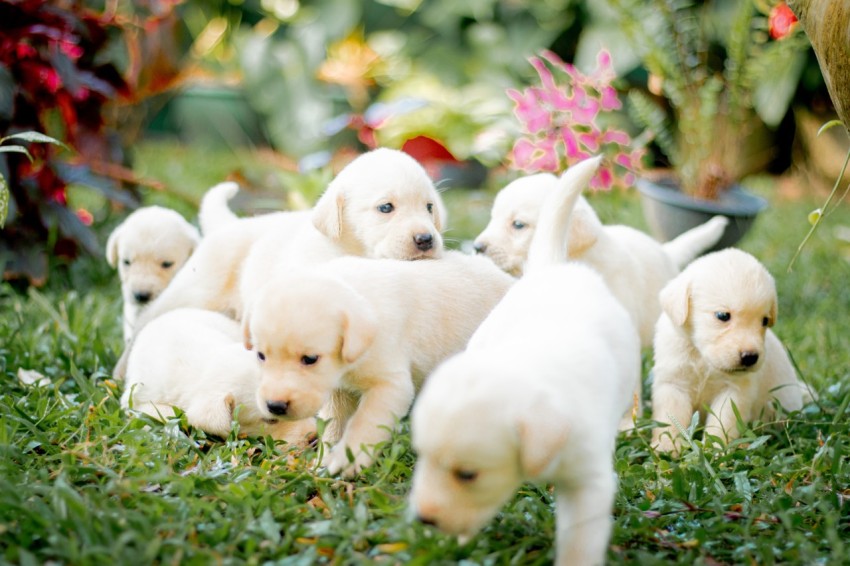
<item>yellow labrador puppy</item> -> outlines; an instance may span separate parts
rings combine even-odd
[[[440,361],[463,348],[470,335],[514,281],[487,258],[470,256],[457,252],[445,252],[440,260],[424,261],[375,260],[353,257],[339,258],[310,270],[273,278],[260,290],[244,320],[247,346],[253,346],[263,371],[257,402],[268,418],[300,419],[310,417],[326,406],[319,416],[333,421],[323,441],[335,444],[322,462],[331,474],[354,475],[372,462],[375,445],[388,439],[397,421],[406,414],[423,379]],[[354,462],[348,461],[347,452],[354,454]]]
[[[656,321],[660,313],[658,293],[663,285],[678,273],[679,269],[719,240],[729,219],[719,216],[665,244],[661,244],[643,232],[624,225],[603,225],[589,203],[582,196],[577,203],[570,225],[569,259],[583,262],[593,267],[602,275],[614,294],[631,314],[640,334],[642,346],[651,346]],[[491,257],[500,267],[515,275],[521,274],[545,199],[557,187],[558,179],[553,175],[544,173],[517,179],[501,190],[494,201],[489,224],[475,241],[474,246],[477,252]]]
[[[446,361],[429,377],[412,411],[412,439],[417,455],[410,506],[419,519],[465,540],[482,528],[525,480],[555,485],[557,524],[557,563],[563,565],[603,564],[611,529],[611,513],[616,489],[612,455],[619,423],[640,377],[640,341],[627,313],[597,273],[586,265],[565,261],[569,218],[579,195],[599,166],[598,157],[570,167],[548,199],[532,242],[525,274],[509,291],[473,335],[466,350]]]
[[[106,243],[106,257],[110,266],[118,268],[123,300],[123,326],[125,341],[130,339],[137,319],[144,308],[161,294],[194,251],[200,240],[199,231],[175,211],[157,205],[137,209],[112,231]]]
[[[233,419],[238,420],[241,432],[251,436],[266,435],[292,443],[305,443],[310,435],[315,433],[315,418],[289,422],[267,417],[257,408],[256,399],[260,376],[254,354],[243,348],[240,324],[218,313],[195,309],[177,309],[157,318],[139,332],[129,359],[126,384],[121,400],[122,408],[138,410],[158,418],[173,417],[175,406],[185,412],[189,424],[210,433],[227,438]]]
[[[347,254],[379,258],[418,259],[439,257],[443,244],[440,233],[444,211],[441,199],[421,165],[408,155],[396,150],[378,149],[359,156],[340,171],[311,211],[281,212],[250,219],[229,220],[226,214],[217,216],[226,222],[223,226],[210,230],[187,264],[169,287],[146,311],[136,325],[140,327],[162,314],[179,307],[192,307],[221,312],[240,320],[246,300],[250,301],[255,289],[267,281],[275,268],[285,271],[295,266],[317,263]],[[231,188],[219,185],[212,200],[224,203]],[[113,373],[120,380],[126,365],[126,349]]]
[[[804,385],[798,381],[794,368],[781,342],[769,328],[775,324],[777,316],[777,297],[773,278],[755,257],[738,249],[729,248],[697,259],[662,289],[660,300],[664,311],[659,319],[655,339],[655,359],[652,392],[653,420],[664,423],[679,422],[681,426],[688,427],[694,411],[699,410],[705,417],[705,433],[724,440],[738,437],[733,402],[744,421],[774,413],[771,401],[775,398],[786,411],[798,411],[809,396]],[[678,453],[683,439],[672,425],[654,430],[653,445],[661,451]]]

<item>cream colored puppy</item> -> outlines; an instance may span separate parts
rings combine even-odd
[[[191,307],[217,311],[241,320],[245,304],[276,268],[285,271],[295,266],[317,263],[346,254],[380,258],[417,259],[439,257],[443,245],[440,231],[444,214],[442,201],[424,170],[411,156],[396,150],[378,149],[359,156],[339,172],[312,211],[281,212],[254,218],[234,221],[225,214],[216,213],[226,224],[210,230],[188,264],[158,300],[151,305],[137,323],[140,327],[162,314],[176,308]],[[226,184],[215,187],[211,202],[225,202],[233,189]],[[113,374],[120,379],[126,365],[126,353],[119,361]],[[204,226],[210,224],[202,217]]]
[[[445,252],[440,260],[424,261],[373,260],[354,257],[339,258],[310,270],[276,277],[259,291],[245,320],[247,346],[254,346],[263,371],[257,402],[268,418],[302,419],[314,415],[327,404],[320,417],[333,420],[323,442],[336,443],[322,462],[331,474],[354,475],[373,461],[375,445],[388,439],[398,420],[406,414],[423,379],[440,361],[463,348],[473,331],[514,281],[488,259],[454,252]],[[354,462],[348,462],[347,450],[354,454]]]
[[[125,341],[131,337],[134,325],[141,311],[152,301],[158,297],[189,258],[200,241],[199,231],[175,211],[157,206],[150,206],[136,210],[112,231],[106,243],[106,257],[110,266],[118,268],[123,300],[123,326]]]
[[[640,343],[628,314],[595,271],[580,263],[566,262],[567,226],[574,203],[599,166],[596,158],[572,166],[549,197],[531,245],[525,275],[513,286],[473,335],[466,350],[443,363],[428,379],[412,411],[412,439],[417,455],[410,506],[420,520],[465,539],[479,531],[526,480],[552,484],[555,488],[557,523],[557,564],[565,565],[603,564],[611,529],[611,512],[617,487],[612,458],[620,418],[630,405],[632,392],[640,376]]]
[[[624,225],[603,225],[590,205],[582,196],[577,203],[570,226],[569,259],[583,262],[596,269],[603,277],[613,292],[631,314],[640,334],[642,346],[651,346],[656,321],[660,313],[658,293],[665,283],[675,276],[681,267],[719,240],[729,219],[719,216],[665,244],[661,244],[643,232]],[[490,222],[474,243],[475,250],[492,258],[500,267],[515,275],[521,274],[545,199],[556,187],[558,179],[552,174],[538,174],[517,179],[501,190],[494,201]]]
[[[724,440],[738,437],[733,402],[744,421],[773,413],[771,402],[775,397],[786,411],[798,411],[809,396],[804,385],[798,381],[795,371],[781,342],[769,328],[775,324],[777,316],[777,299],[774,280],[765,268],[751,255],[738,249],[729,248],[697,259],[662,290],[660,299],[664,311],[658,322],[655,340],[655,360],[652,390],[653,420],[671,424],[675,418],[682,427],[688,427],[694,411],[699,410],[705,416],[705,433]],[[679,452],[682,440],[676,428],[670,426],[655,429],[652,442],[657,450]]]
[[[154,320],[139,333],[130,356],[125,387],[120,403],[124,409],[131,408],[159,418],[173,417],[175,406],[185,412],[189,425],[226,438],[230,434],[232,420],[238,420],[241,432],[251,436],[266,435],[292,443],[304,444],[315,431],[315,418],[289,422],[267,417],[257,408],[256,398],[260,377],[254,354],[243,348],[240,324],[220,314],[196,309],[176,309]]]

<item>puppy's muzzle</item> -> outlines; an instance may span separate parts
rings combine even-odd
[[[432,249],[434,243],[434,239],[432,234],[428,233],[418,233],[413,236],[413,240],[416,247],[421,251],[427,251]]]
[[[269,412],[274,415],[280,416],[284,416],[287,412],[289,407],[289,403],[285,401],[268,401],[266,404]]]
[[[759,358],[759,353],[750,351],[745,351],[740,353],[740,359],[742,367],[752,367],[758,362]]]
[[[152,298],[153,294],[149,291],[135,291],[133,294],[134,300],[139,304],[147,304]]]
[[[478,254],[485,254],[487,249],[487,244],[483,242],[475,241],[473,245],[473,247],[474,251]]]
[[[421,523],[427,525],[437,527],[437,520],[431,517],[426,516],[419,513],[416,518]]]

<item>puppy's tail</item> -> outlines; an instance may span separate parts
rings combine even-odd
[[[706,222],[683,233],[672,240],[662,245],[664,252],[671,260],[677,269],[681,270],[694,259],[717,243],[723,235],[729,220],[726,216],[717,215]]]
[[[204,196],[200,204],[198,216],[202,234],[205,236],[217,230],[217,229],[238,219],[238,218],[227,205],[228,201],[234,197],[240,188],[236,182],[223,182],[209,189]]]
[[[595,174],[601,162],[601,155],[583,161],[570,167],[560,178],[554,192],[550,193],[545,200],[538,220],[538,224],[531,242],[525,267],[525,271],[539,267],[561,263],[566,261],[570,219],[575,205],[584,189]]]

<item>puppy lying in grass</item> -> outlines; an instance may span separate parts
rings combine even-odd
[[[219,185],[209,197],[211,207],[203,214],[202,223],[207,228],[216,217],[227,224],[216,229],[206,228],[207,234],[185,268],[137,322],[139,328],[164,313],[180,307],[192,307],[221,312],[239,321],[255,290],[267,281],[274,270],[285,271],[299,265],[314,264],[347,254],[378,258],[425,259],[439,256],[443,246],[440,230],[444,209],[441,199],[421,165],[408,155],[396,150],[378,149],[359,156],[340,171],[311,211],[281,212],[255,218],[234,220],[215,206],[226,202],[235,188],[230,184]],[[125,350],[113,373],[119,380],[124,374],[127,354]]]
[[[137,209],[112,231],[106,243],[106,257],[110,266],[118,268],[123,300],[123,328],[125,340],[129,340],[137,319],[144,308],[161,294],[192,254],[201,239],[198,230],[175,211],[156,205]]]
[[[194,309],[176,309],[154,320],[138,334],[129,359],[125,389],[121,399],[122,408],[138,410],[160,419],[173,416],[175,406],[183,411],[189,424],[210,433],[226,438],[230,432],[233,419],[238,420],[240,432],[252,436],[268,435],[292,443],[305,444],[309,436],[315,434],[316,424],[313,418],[290,422],[267,417],[257,407],[256,400],[260,377],[254,354],[244,349],[240,324],[218,313]]]
[[[724,440],[737,438],[738,429],[733,403],[744,422],[760,416],[768,418],[773,414],[774,398],[787,411],[798,411],[810,397],[805,387],[798,379],[788,355],[780,341],[770,329],[775,324],[777,316],[777,299],[774,281],[768,272],[752,255],[737,249],[729,248],[697,259],[663,288],[660,299],[664,311],[658,322],[655,340],[654,378],[652,388],[653,420],[669,424],[676,420],[683,427],[687,427],[695,410],[699,410],[705,418],[705,434]],[[672,425],[655,429],[652,444],[659,451],[679,453],[683,439]]]
[[[603,277],[614,294],[632,315],[641,337],[642,346],[647,347],[652,344],[655,323],[660,313],[658,294],[663,285],[678,273],[681,268],[720,239],[728,222],[727,218],[719,216],[683,234],[671,242],[661,244],[643,232],[624,225],[603,225],[589,203],[582,196],[577,204],[570,223],[569,259],[585,263],[596,269]],[[536,174],[515,180],[499,192],[494,202],[489,224],[476,239],[474,245],[476,251],[492,258],[500,267],[515,275],[521,274],[545,199],[557,187],[558,179],[552,174]]]
[[[322,462],[330,473],[351,477],[372,463],[376,445],[388,439],[398,420],[407,414],[416,391],[428,373],[442,360],[463,348],[471,334],[515,280],[486,258],[446,251],[441,259],[426,261],[377,260],[352,257],[339,258],[315,268],[273,278],[257,294],[244,320],[246,346],[254,348],[263,372],[257,400],[266,418],[303,419],[317,414],[332,421],[322,441],[333,446]],[[354,454],[350,463],[347,452]]]
[[[611,529],[611,514],[616,488],[613,461],[614,443],[621,417],[631,404],[632,392],[640,378],[640,342],[629,315],[593,268],[565,260],[570,216],[578,197],[599,166],[598,157],[570,167],[546,200],[530,247],[525,273],[478,328],[465,351],[447,360],[429,377],[412,411],[412,441],[417,454],[410,505],[420,520],[463,538],[471,537],[489,521],[524,481],[552,483],[555,487],[557,522],[557,563],[563,565],[603,564]]]

